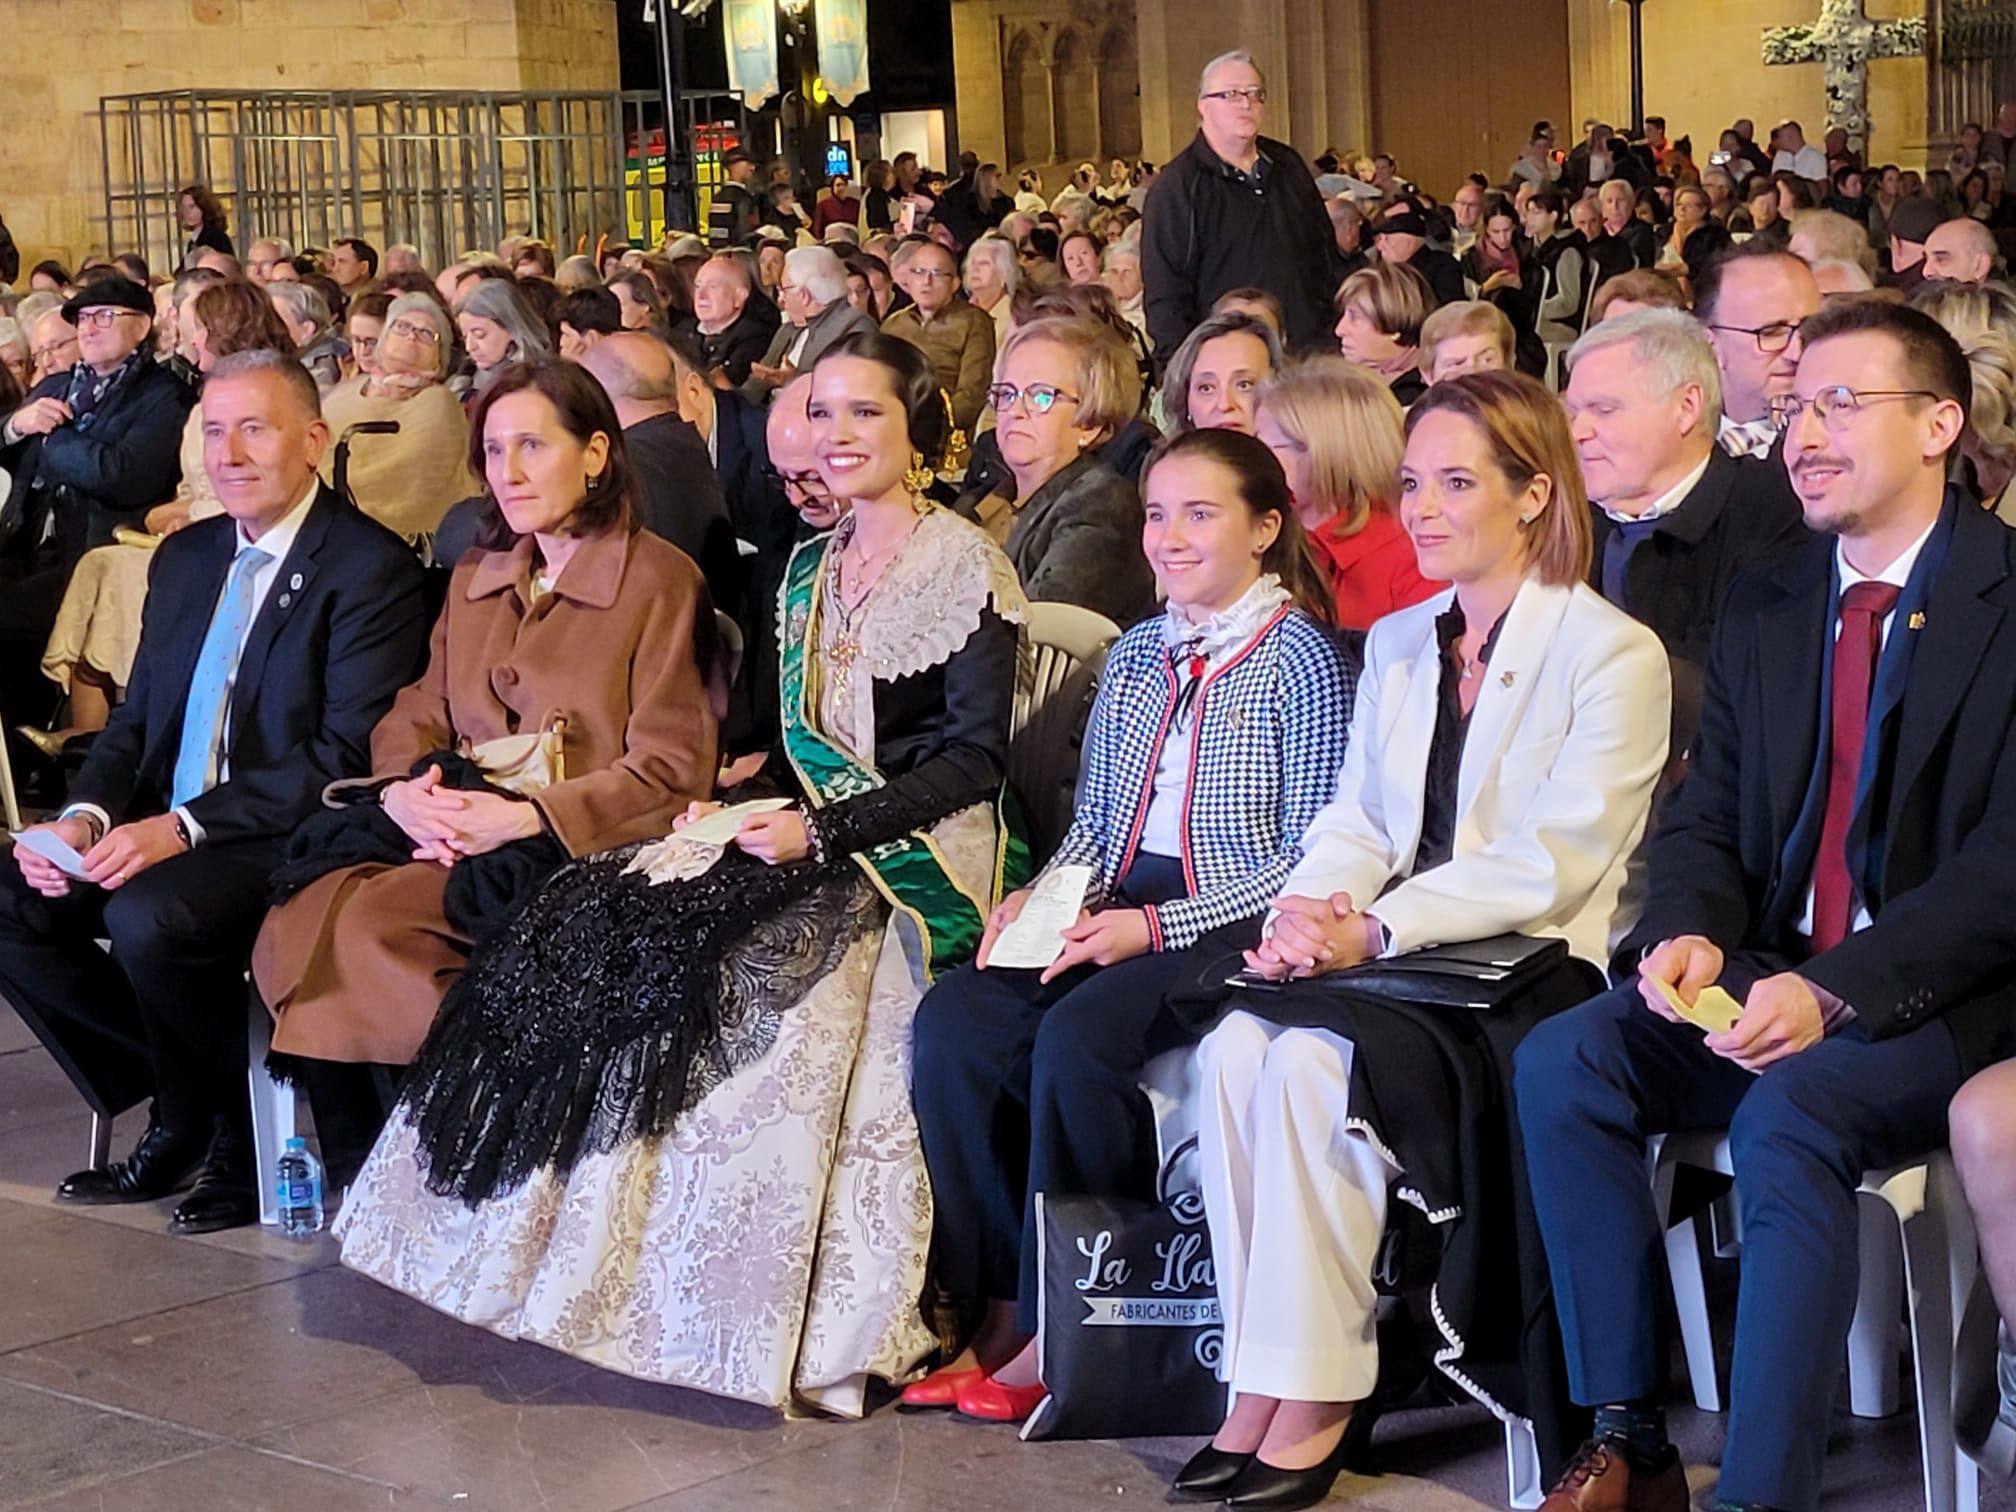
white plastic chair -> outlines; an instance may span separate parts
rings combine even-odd
[[[1921,1162],[1868,1173],[1859,1191],[1861,1280],[1848,1346],[1851,1412],[1860,1417],[1886,1417],[1898,1411],[1899,1311],[1908,1305],[1926,1512],[1975,1512],[1980,1502],[1978,1469],[1955,1445],[1951,1377],[1959,1307],[1972,1289],[1978,1261],[1972,1221],[1949,1156],[1942,1151]],[[1717,1413],[1722,1407],[1695,1224],[1691,1218],[1666,1228],[1666,1255],[1695,1405]],[[1684,1134],[1656,1140],[1650,1152],[1655,1203],[1663,1221],[1670,1213],[1674,1175],[1681,1164],[1734,1176],[1727,1135]]]
[[[1096,612],[1065,603],[1039,602],[1030,604],[1019,656],[1009,752],[1009,777],[1022,806],[1037,861],[1043,860],[1069,827],[1076,789],[1083,735],[1096,679],[1108,647],[1122,633],[1116,624]]]
[[[276,1175],[278,1159],[287,1139],[298,1133],[295,1092],[291,1085],[277,1081],[264,1064],[270,1047],[272,1020],[264,1008],[255,1000],[251,1006],[248,1019],[248,1081],[261,1225],[276,1227],[279,1221]]]

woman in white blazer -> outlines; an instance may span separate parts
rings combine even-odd
[[[1536,1016],[1568,1007],[1597,986],[1612,943],[1630,922],[1627,879],[1666,753],[1670,695],[1667,659],[1658,638],[1586,587],[1592,534],[1576,456],[1558,400],[1528,378],[1497,372],[1461,376],[1432,388],[1411,413],[1399,510],[1425,576],[1454,586],[1372,626],[1339,788],[1304,836],[1303,853],[1245,963],[1280,988],[1240,992],[1203,1044],[1199,1153],[1225,1326],[1224,1373],[1235,1394],[1225,1427],[1177,1478],[1177,1495],[1247,1507],[1302,1507],[1320,1500],[1369,1432],[1370,1412],[1356,1413],[1377,1379],[1374,1276],[1391,1192],[1423,1209],[1441,1242],[1435,1297],[1436,1360],[1450,1377],[1497,1408],[1475,1336],[1505,1323],[1500,1271],[1509,1256],[1477,1252],[1482,1208],[1508,1206],[1509,1162],[1460,1126],[1506,1118],[1510,1044]],[[1513,1013],[1396,1004],[1301,984],[1369,959],[1508,933],[1563,938],[1572,957]],[[1452,1276],[1450,1268],[1475,1262],[1483,1275]]]

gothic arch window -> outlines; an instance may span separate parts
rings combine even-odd
[[[1100,117],[1100,83],[1091,47],[1076,30],[1068,29],[1058,37],[1053,55],[1052,76],[1057,153],[1060,159],[1075,160],[1097,157],[1099,149]]]
[[[1141,154],[1142,139],[1139,91],[1139,58],[1132,27],[1118,26],[1107,33],[1101,43],[1099,60],[1100,96],[1100,137],[1104,154],[1134,159]]]
[[[1003,120],[1006,157],[1010,166],[1050,161],[1049,120],[1050,111],[1049,82],[1039,46],[1026,30],[1017,30],[1003,53]]]

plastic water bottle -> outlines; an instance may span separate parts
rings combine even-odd
[[[307,1149],[303,1137],[289,1137],[278,1162],[277,1191],[280,1231],[289,1238],[304,1238],[319,1233],[324,1226],[322,1170],[318,1161]]]

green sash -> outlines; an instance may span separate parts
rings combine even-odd
[[[785,750],[815,809],[883,787],[883,777],[862,765],[816,729],[816,692],[808,666],[808,650],[818,633],[828,535],[800,544],[790,558],[782,591],[784,614],[780,638],[781,713]],[[915,831],[854,857],[889,903],[915,923],[925,952],[924,969],[930,978],[971,958],[977,949],[992,902],[976,898],[961,887],[937,844],[924,831]],[[1026,843],[1006,816],[997,812],[996,897],[1025,880],[1030,870]]]

